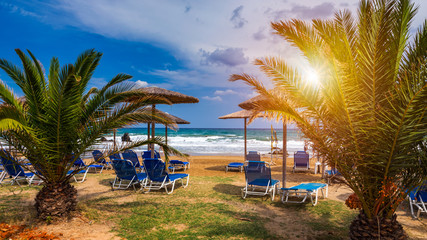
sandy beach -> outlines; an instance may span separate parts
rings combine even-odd
[[[209,177],[229,177],[234,179],[232,183],[221,188],[214,186],[214,191],[230,194],[231,199],[240,199],[240,190],[244,185],[244,173],[236,171],[225,172],[225,165],[231,162],[242,162],[244,157],[234,156],[193,156],[188,159],[192,165],[188,172],[191,176],[189,187],[184,189],[179,186],[172,195],[166,195],[163,190],[145,194],[136,193],[131,190],[119,191],[111,191],[108,182],[113,179],[115,173],[111,170],[104,170],[102,174],[89,174],[86,181],[75,185],[78,190],[79,205],[82,212],[88,211],[81,204],[103,198],[113,198],[115,202],[111,206],[144,199],[151,199],[155,197],[160,197],[166,199],[176,199],[183,194],[197,194],[203,181],[197,181],[193,179],[205,179]],[[257,204],[248,205],[244,203],[229,203],[243,211],[251,211],[268,220],[265,224],[268,230],[277,235],[292,239],[314,239],[309,235],[316,234],[303,228],[296,219],[305,219],[298,210],[283,207],[274,205]],[[48,232],[61,234],[63,239],[121,239],[111,230],[115,228],[115,223],[105,219],[94,221],[87,217],[87,214],[78,214],[68,222],[57,223],[49,225],[42,224],[39,229]],[[408,206],[406,202],[397,211],[399,220],[412,239],[426,239],[427,220],[426,216],[417,221],[411,218]],[[302,172],[292,173],[293,158],[288,158],[287,165],[287,186],[292,186],[304,182],[324,182],[319,174],[314,175],[314,159],[310,160],[312,165],[310,172]],[[343,202],[353,192],[343,184],[331,184],[329,188],[328,199]],[[276,165],[272,166],[272,178],[282,180],[281,158]],[[28,198],[28,205],[32,205],[36,191],[32,191]],[[251,200],[263,203],[268,200],[259,197],[255,197]],[[283,225],[291,226],[293,233],[284,230]],[[270,157],[262,157],[266,161],[270,161]],[[279,202],[280,198],[276,195],[275,202]],[[211,201],[201,197],[200,201]]]

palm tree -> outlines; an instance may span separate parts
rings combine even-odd
[[[254,112],[264,112],[271,118],[285,117],[294,121],[306,137],[310,139],[330,166],[335,166],[345,179],[347,184],[359,198],[361,211],[350,227],[350,239],[377,239],[381,237],[390,237],[390,239],[405,239],[405,233],[396,219],[395,210],[405,197],[407,192],[425,180],[427,175],[427,113],[427,19],[411,41],[409,41],[410,24],[417,10],[409,0],[378,0],[372,1],[362,0],[359,5],[358,16],[356,20],[349,11],[336,12],[332,20],[314,20],[310,23],[295,19],[271,23],[275,33],[300,50],[311,70],[317,72],[320,80],[318,84],[309,84],[307,69],[292,67],[279,57],[268,57],[256,60],[255,64],[270,78],[275,87],[274,91],[268,89],[255,77],[245,74],[230,76],[231,81],[242,80],[254,88],[265,100],[254,106]]]
[[[74,160],[88,150],[95,144],[101,142],[99,138],[115,129],[141,122],[154,121],[171,124],[171,122],[157,115],[152,115],[151,112],[145,111],[145,107],[155,103],[166,103],[165,99],[148,95],[133,89],[134,85],[124,82],[132,77],[126,74],[119,74],[114,77],[102,88],[94,88],[88,89],[89,82],[101,58],[102,54],[93,50],[85,51],[79,56],[74,64],[69,64],[61,67],[57,58],[52,58],[47,77],[40,62],[28,51],[29,57],[17,48],[16,52],[22,62],[23,70],[4,59],[0,59],[0,66],[23,92],[24,98],[18,98],[7,85],[0,81],[0,98],[3,102],[0,106],[0,137],[24,155],[34,166],[35,172],[44,182],[44,186],[36,196],[35,205],[39,218],[44,219],[55,217],[67,217],[76,207],[76,200],[77,190],[68,182],[77,171],[67,174],[70,170]],[[115,148],[112,152],[118,152],[135,147],[147,144],[154,143],[161,145],[165,150],[166,154],[172,153],[179,154],[176,150],[165,145],[159,137],[151,140],[140,140]]]

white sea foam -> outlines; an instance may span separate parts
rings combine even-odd
[[[244,138],[234,136],[233,137],[225,136],[191,136],[187,137],[177,136],[168,136],[168,144],[182,152],[192,155],[242,155],[244,151]],[[271,143],[268,141],[263,141],[255,139],[248,139],[247,146],[248,151],[257,151],[265,155],[271,151]],[[299,141],[291,140],[287,142],[287,150],[289,154],[304,148],[304,141]],[[146,135],[131,135],[130,137],[132,141],[146,139]],[[134,149],[139,152],[147,149],[146,145],[141,147]],[[121,144],[121,137],[116,137],[116,143]],[[282,142],[278,141],[277,147],[282,148]],[[104,142],[108,145],[112,145],[112,142]],[[107,140],[112,140],[112,137],[106,137]],[[105,144],[103,147],[107,147]]]

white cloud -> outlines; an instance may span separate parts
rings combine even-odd
[[[40,19],[42,19],[43,18],[39,15],[31,11],[29,11],[15,5],[7,3],[0,3],[0,7],[3,7],[9,10],[9,12],[13,13],[17,13],[23,16],[28,16]]]
[[[202,64],[217,64],[221,65],[232,66],[231,67],[248,63],[248,58],[246,57],[245,56],[242,48],[228,48],[226,49],[217,49],[211,53],[212,52],[207,52],[203,50],[201,50],[204,60],[202,60]]]
[[[222,98],[219,96],[212,97],[206,96],[205,96],[201,98],[207,100],[212,101],[222,101]]]
[[[285,18],[285,17],[290,15],[293,17],[301,18],[305,19],[322,18],[328,18],[332,16],[334,12],[334,4],[330,2],[325,2],[314,6],[310,5],[306,6],[306,5],[295,4],[289,9],[287,8],[279,10],[274,10],[270,11],[271,16],[274,16],[274,19],[277,20]]]
[[[202,86],[224,87],[230,73],[238,73],[251,71],[250,63],[257,57],[272,56],[286,56],[286,60],[293,65],[302,64],[300,53],[279,37],[272,34],[271,22],[293,18],[304,18],[308,20],[315,17],[328,18],[332,16],[333,8],[342,9],[340,4],[344,4],[354,13],[359,0],[329,0],[319,1],[307,0],[292,1],[274,0],[263,1],[255,0],[239,0],[231,1],[225,0],[207,1],[187,0],[183,1],[167,0],[160,1],[144,0],[124,0],[120,1],[102,0],[76,0],[72,1],[60,0],[54,4],[39,2],[37,6],[46,23],[68,25],[81,29],[85,31],[116,39],[148,43],[168,51],[180,62],[180,67],[184,66],[184,70],[169,71],[165,70],[153,70],[149,72],[160,77],[170,76],[180,82],[168,83],[181,85],[198,83]],[[415,28],[421,24],[425,18],[422,14],[426,8],[425,1],[415,0],[415,4],[422,4],[414,23]]]
[[[137,80],[135,83],[135,84],[134,88],[138,88],[147,87],[149,84],[145,81]]]
[[[228,89],[224,91],[222,90],[216,90],[214,93],[214,95],[229,95],[236,94],[238,93],[230,89]]]

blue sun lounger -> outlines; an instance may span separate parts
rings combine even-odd
[[[74,181],[78,183],[81,183],[85,181],[87,174],[89,169],[87,167],[86,169],[78,170],[80,169],[70,170],[67,172],[67,175],[69,175],[74,172],[76,173],[73,176]]]
[[[132,150],[125,150],[122,154],[123,159],[128,160],[129,160],[133,163],[135,168],[139,169],[140,173],[143,169],[139,161],[137,154]]]
[[[185,161],[177,160],[170,160],[169,163],[169,169],[173,171],[171,172],[174,173],[176,169],[177,170],[181,170],[181,169],[185,171],[186,170],[190,168],[190,163]]]
[[[171,194],[174,190],[176,180],[181,180],[181,185],[182,183],[183,188],[187,187],[189,182],[189,174],[183,174],[185,173],[177,174],[170,174],[166,171],[165,164],[162,160],[158,159],[153,159],[147,158],[143,160],[144,169],[148,177],[148,181],[146,185],[147,193],[151,190],[159,190],[163,187],[165,189],[167,194]],[[171,184],[171,191],[169,192],[167,188]],[[184,186],[184,181],[185,177],[187,180]]]
[[[308,154],[304,151],[297,151],[294,155],[294,163],[293,172],[294,174],[296,170],[302,170],[306,171],[310,169],[309,160],[309,154]]]
[[[101,174],[104,168],[104,165],[96,164],[92,164],[87,166],[81,158],[80,157],[76,159],[73,164],[74,167],[80,169],[87,168],[89,172],[91,170],[89,169],[94,169],[94,172],[97,173],[97,169],[101,169],[100,170],[99,174],[100,172]]]
[[[112,167],[111,162],[108,162],[101,151],[97,150],[93,150],[95,151],[92,151],[92,155],[94,159],[94,162],[98,163],[104,166],[105,169],[112,169]]]
[[[225,168],[225,172],[226,172],[232,169],[236,169],[240,171],[241,172],[242,172],[244,167],[244,163],[236,162],[232,162],[228,164]]]
[[[420,212],[427,213],[427,181],[420,187],[416,188],[408,194],[408,197],[410,205],[411,215],[415,218],[419,218]],[[417,214],[414,213],[414,208],[416,208],[417,212]]]
[[[113,191],[117,189],[127,189],[131,186],[136,190],[135,186],[136,184],[140,184],[142,190],[144,188],[147,182],[147,174],[145,173],[137,173],[135,169],[134,164],[129,160],[114,159],[112,162],[113,168],[116,174],[116,178],[115,178],[114,182],[110,183]]]
[[[142,158],[143,160],[146,159],[151,159],[151,150],[147,151],[145,151],[141,153]],[[159,159],[160,157],[160,153],[158,151],[154,150],[154,158]]]
[[[232,169],[237,170],[241,172],[244,170],[244,163],[238,162],[230,162],[225,168],[225,172],[227,172]],[[261,155],[256,151],[249,151],[249,152],[245,157],[245,161],[261,161]]]
[[[327,184],[319,183],[302,183],[298,185],[288,188],[281,188],[282,192],[281,202],[286,203],[303,203],[309,196],[313,206],[317,205],[318,199],[318,191],[321,190],[323,198],[327,198],[328,190],[328,186]],[[302,200],[300,201],[290,201],[289,198],[290,195],[295,197],[302,198]],[[313,195],[315,195],[315,199],[313,202]],[[325,190],[325,194],[324,192],[323,190]]]
[[[2,164],[4,168],[5,173],[2,173],[2,179],[3,181],[6,175],[4,174],[6,173],[12,178],[10,182],[12,186],[15,182],[16,183],[20,186],[20,181],[25,181],[30,185],[33,183],[37,182],[38,184],[42,184],[42,180],[35,180],[35,174],[30,172],[31,173],[26,173],[22,167],[18,164],[16,162],[10,154],[10,153],[3,150],[3,152],[6,156],[6,158],[2,156],[0,156],[0,161]]]
[[[271,195],[271,199],[273,200],[276,192],[279,181],[271,178],[271,169],[267,166],[265,162],[261,161],[247,161],[244,166],[245,174],[246,186],[242,190],[242,198],[245,199],[249,195],[255,195],[260,196]]]

